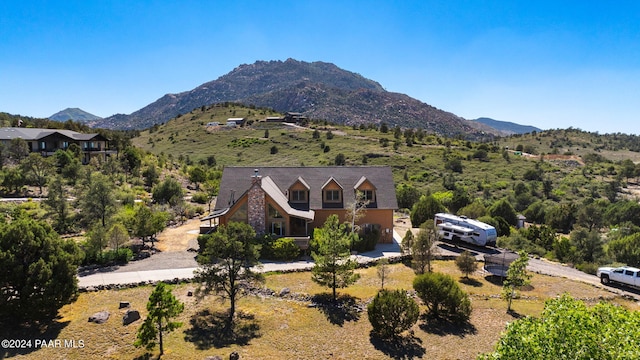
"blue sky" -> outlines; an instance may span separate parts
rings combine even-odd
[[[166,94],[185,91],[224,75],[239,65],[262,60],[326,61],[379,82],[387,90],[405,94],[468,119],[486,117],[544,128],[580,128],[587,131],[640,133],[640,2],[634,1],[414,1],[129,1],[26,1],[0,0],[0,111],[43,118],[67,107],[77,107],[101,117],[138,110]]]

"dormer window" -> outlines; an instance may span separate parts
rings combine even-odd
[[[296,203],[300,204],[303,203],[307,203],[309,199],[309,195],[308,197],[310,187],[306,181],[302,177],[298,177],[294,183],[289,186],[289,203]]]
[[[327,202],[340,202],[341,200],[341,191],[339,190],[325,190],[324,193],[324,201]]]
[[[307,200],[307,191],[305,190],[292,190],[290,194],[290,201],[293,202],[306,202]]]
[[[343,188],[341,184],[337,180],[331,177],[322,185],[322,192],[323,208],[341,208],[343,205]]]
[[[375,202],[375,191],[373,190],[361,190],[361,191],[363,195],[363,200],[371,202]]]
[[[355,184],[354,189],[356,192],[356,196],[361,196],[361,201],[367,201],[367,207],[376,207],[376,188],[366,177],[362,176],[359,181]]]

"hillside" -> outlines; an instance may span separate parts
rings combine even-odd
[[[82,110],[78,108],[67,108],[54,114],[48,117],[51,120],[59,121],[63,122],[68,120],[72,120],[80,122],[94,121],[102,119],[101,117],[92,114]]]
[[[322,123],[310,123],[308,127],[298,127],[277,123],[267,123],[262,120],[275,114],[263,109],[254,109],[228,104],[196,109],[164,124],[142,132],[139,137],[132,139],[133,144],[160,156],[176,159],[185,159],[194,164],[206,161],[207,157],[214,156],[218,165],[250,166],[254,165],[275,166],[314,166],[333,165],[337,154],[344,154],[347,165],[383,165],[392,166],[395,184],[407,183],[423,191],[445,191],[454,183],[467,189],[472,198],[481,198],[489,201],[510,195],[516,183],[525,181],[525,173],[533,170],[542,172],[552,180],[554,191],[558,193],[557,201],[570,203],[590,196],[594,193],[604,194],[608,177],[585,177],[580,164],[586,162],[581,158],[597,154],[601,156],[600,160],[589,165],[589,173],[610,173],[611,161],[627,159],[640,162],[640,153],[629,150],[640,143],[640,138],[600,135],[577,131],[562,131],[512,136],[490,144],[477,143],[425,134],[416,136],[409,147],[405,135],[396,140],[392,130],[385,133],[365,127],[329,126]],[[542,164],[537,156],[507,156],[501,151],[506,147],[515,149],[520,146],[539,154],[560,154],[553,158],[547,155]],[[236,128],[206,126],[208,122],[225,122],[228,117],[246,117],[249,121],[244,127]],[[579,161],[568,161],[559,155],[570,154],[569,150],[573,150]],[[449,163],[457,158],[460,162],[460,171],[453,171]],[[515,205],[520,211],[529,206],[528,201]],[[481,157],[485,148],[487,157]]]
[[[236,102],[271,108],[280,112],[294,111],[303,113],[306,117],[342,124],[379,124],[383,122],[394,126],[423,128],[434,133],[450,136],[460,135],[475,139],[482,134],[466,123],[462,118],[404,95],[385,91],[381,85],[358,74],[341,69],[332,64],[321,62],[306,62],[289,59],[285,61],[259,61],[253,64],[240,66],[214,81],[205,83],[192,90],[176,94],[167,94],[151,104],[129,115],[117,114],[102,120],[92,122],[92,126],[125,129],[143,129],[155,124],[163,123],[180,114],[184,114],[196,108],[222,102]]]
[[[535,126],[521,125],[513,122],[501,121],[485,117],[481,117],[471,121],[475,122],[480,123],[502,132],[506,135],[518,134],[522,134],[543,131]]]

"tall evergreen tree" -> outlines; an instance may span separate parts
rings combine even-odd
[[[184,304],[177,300],[165,283],[160,282],[156,286],[149,298],[147,305],[148,316],[138,330],[136,343],[133,343],[137,346],[144,346],[149,350],[153,349],[156,345],[157,338],[160,351],[160,355],[164,355],[163,339],[163,335],[176,329],[183,324],[180,322],[170,321],[184,311]]]
[[[216,232],[208,235],[202,235],[198,240],[201,252],[197,259],[202,269],[197,270],[195,280],[203,284],[203,289],[199,291],[199,295],[207,294],[213,291],[230,301],[228,324],[232,324],[236,309],[236,300],[242,295],[241,286],[243,282],[261,279],[260,274],[254,272],[251,268],[258,265],[259,251],[259,246],[255,244],[255,232],[251,226],[245,223],[231,222],[224,226],[220,226]]]
[[[517,297],[517,290],[529,283],[530,275],[526,274],[526,269],[528,262],[528,256],[525,251],[520,251],[517,259],[510,264],[506,274],[506,278],[503,283],[502,296],[507,302],[507,312],[511,311],[512,300]]]
[[[8,223],[0,222],[0,270],[0,302],[0,316],[4,324],[15,322],[28,322],[52,318],[63,305],[70,303],[77,291],[77,270],[81,257],[81,251],[72,240],[62,240],[47,223],[28,218],[26,214],[18,214],[16,219]]]
[[[81,209],[87,224],[99,219],[102,226],[106,226],[107,221],[111,215],[115,212],[116,204],[116,200],[114,194],[114,190],[115,186],[109,177],[98,172],[94,172],[90,174],[87,188],[83,194],[81,200]]]
[[[353,271],[358,266],[356,262],[350,259],[350,237],[347,231],[345,224],[340,224],[338,216],[334,214],[328,217],[322,228],[314,230],[314,246],[317,250],[312,252],[312,256],[315,262],[312,272],[312,280],[321,285],[331,288],[334,301],[337,299],[336,288],[344,288],[356,282],[360,276]]]
[[[61,176],[57,175],[50,180],[48,187],[48,195],[44,202],[49,211],[49,213],[53,219],[53,226],[56,231],[61,234],[67,233],[70,225],[70,213],[66,195],[64,190],[63,183]]]

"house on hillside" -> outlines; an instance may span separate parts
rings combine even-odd
[[[226,122],[226,125],[231,127],[242,126],[245,122],[246,119],[244,118],[228,118]]]
[[[13,139],[22,139],[26,142],[30,152],[37,152],[44,156],[52,156],[58,149],[67,150],[72,143],[78,145],[81,151],[83,164],[89,163],[92,158],[97,157],[104,160],[108,156],[117,152],[108,149],[108,139],[97,133],[89,134],[80,133],[69,130],[53,129],[31,128],[10,127],[6,128],[0,128],[0,141],[4,146],[8,146]]]
[[[391,168],[371,166],[359,167],[334,166],[326,167],[225,167],[221,179],[219,194],[213,212],[202,218],[204,222],[200,232],[213,231],[217,225],[222,225],[232,221],[249,223],[259,235],[267,233],[277,236],[293,237],[300,244],[308,244],[309,238],[315,228],[321,227],[330,215],[337,214],[341,221],[346,221],[348,209],[356,200],[356,195],[359,191],[366,200],[364,214],[357,222],[361,229],[377,229],[381,235],[381,242],[392,243],[393,225],[393,212],[397,207],[397,203]]]
[[[283,122],[284,120],[284,118],[279,116],[269,116],[271,117],[266,117],[265,121],[268,122]]]
[[[286,112],[283,121],[287,123],[299,123],[304,121],[307,120],[307,117],[297,112]]]

